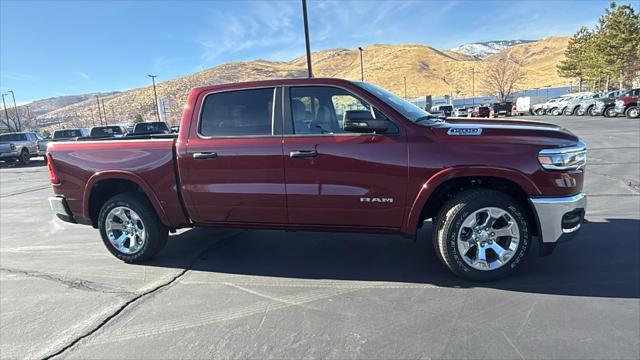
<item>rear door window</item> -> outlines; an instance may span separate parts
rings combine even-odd
[[[223,136],[264,136],[273,134],[273,116],[275,88],[267,88],[242,90],[209,94],[205,97],[198,131],[201,135],[210,137]]]

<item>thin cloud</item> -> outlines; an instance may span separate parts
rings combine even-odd
[[[95,82],[87,73],[80,71],[75,71],[75,74],[87,81],[92,83],[96,83]]]
[[[2,71],[4,72],[0,73],[0,78],[10,80],[22,82],[36,82],[37,78],[34,76],[27,74],[14,72],[6,71]]]

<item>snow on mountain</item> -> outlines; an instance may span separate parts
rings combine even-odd
[[[483,59],[489,56],[497,53],[508,48],[519,44],[528,43],[535,40],[497,40],[493,41],[473,43],[464,44],[450,50],[452,51],[475,57],[479,59]]]

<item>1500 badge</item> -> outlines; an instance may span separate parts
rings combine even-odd
[[[447,132],[448,135],[453,136],[476,136],[481,135],[482,131],[482,128],[476,128],[478,127],[470,128],[472,127],[467,128],[463,127],[453,127],[455,128],[450,128]]]

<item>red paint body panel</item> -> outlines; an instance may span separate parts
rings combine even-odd
[[[527,121],[460,119],[427,126],[412,123],[391,107],[355,84],[344,79],[315,79],[274,80],[196,88],[190,91],[173,152],[173,139],[94,141],[51,143],[49,149],[61,184],[53,186],[55,193],[64,196],[76,217],[89,218],[88,201],[95,183],[113,178],[134,181],[146,193],[163,222],[170,228],[195,225],[262,228],[354,231],[413,234],[416,230],[423,207],[438,186],[451,179],[474,176],[498,177],[515,183],[527,194],[534,196],[567,196],[580,192],[583,184],[583,170],[568,172],[552,172],[541,169],[536,156],[541,149],[576,145],[578,139],[569,132],[554,125]],[[399,134],[389,135],[346,134],[324,135],[293,135],[285,133],[272,136],[250,137],[208,138],[199,136],[196,127],[204,97],[208,93],[246,88],[291,86],[324,85],[343,88],[372,104],[399,126]],[[482,136],[452,136],[446,133],[450,127],[475,125],[482,128]],[[313,158],[290,158],[289,152],[314,149],[319,155]],[[193,159],[193,153],[214,151],[219,156],[214,159]],[[366,199],[393,199],[377,202],[367,202]]]

